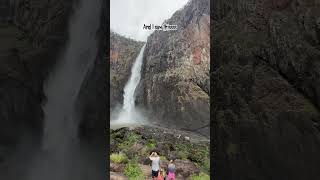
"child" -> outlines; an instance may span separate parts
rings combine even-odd
[[[163,168],[161,168],[158,175],[158,179],[156,180],[164,180],[166,175],[165,174],[165,170],[164,172]]]
[[[175,170],[176,168],[174,164],[173,165],[173,160],[170,160],[169,164],[168,165],[168,180],[175,180]]]

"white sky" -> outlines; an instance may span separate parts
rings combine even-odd
[[[148,35],[153,32],[150,30],[144,30],[143,27],[144,24],[148,25],[153,24],[158,25],[162,25],[163,21],[171,17],[175,11],[181,8],[186,4],[187,4],[188,0],[110,0],[110,23],[111,29],[119,34],[129,37],[136,40],[145,41],[147,40]]]

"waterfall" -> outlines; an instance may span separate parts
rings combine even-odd
[[[133,124],[137,124],[142,123],[143,119],[141,115],[137,109],[135,107],[135,92],[141,78],[141,69],[143,60],[143,56],[145,47],[145,43],[139,53],[133,65],[131,70],[131,74],[130,78],[124,88],[123,102],[123,106],[116,120],[112,121],[111,122],[111,127],[114,127],[129,126]]]
[[[133,65],[131,72],[131,76],[127,84],[125,85],[124,92],[123,110],[128,112],[132,112],[134,110],[135,102],[135,91],[140,81],[141,77],[141,71],[143,56],[145,45],[143,45],[137,58],[136,59],[135,63]]]
[[[79,118],[75,111],[75,105],[83,81],[86,75],[91,68],[97,56],[98,48],[97,33],[100,25],[101,7],[102,3],[101,0],[80,0],[79,5],[70,20],[69,29],[69,38],[65,49],[54,68],[54,71],[50,74],[45,86],[45,93],[47,97],[47,102],[43,107],[45,115],[44,124],[43,150],[35,160],[29,176],[30,180],[40,180],[44,179],[51,180],[57,180],[90,179],[95,177],[88,177],[88,169],[83,161],[85,155],[81,154],[83,150],[78,143],[77,131],[79,126]]]
[[[96,36],[100,23],[100,10],[101,4],[100,0],[81,0],[78,8],[73,17],[71,18],[69,28],[69,40],[65,51],[54,70],[54,71],[50,76],[46,84],[45,91],[48,100],[44,107],[45,117],[45,125],[44,129],[45,137],[43,141],[44,143],[44,148],[48,150],[53,150],[72,138],[76,138],[78,123],[78,118],[74,112],[74,107],[83,81],[88,71],[93,64],[97,54],[97,41]]]

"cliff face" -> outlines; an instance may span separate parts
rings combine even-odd
[[[140,42],[129,39],[119,35],[111,31],[110,36],[110,105],[112,110],[117,104],[121,104],[123,101],[123,89],[129,78],[131,73],[131,68],[143,45],[143,42]]]
[[[67,30],[68,26],[69,18],[73,11],[73,2],[78,1],[70,0],[65,1],[59,0],[50,1],[46,0],[45,1],[33,0],[15,0],[11,2],[12,22],[21,32],[24,36],[24,38],[28,39],[33,44],[37,46],[46,46],[53,43],[65,40],[68,32]]]
[[[164,125],[170,124],[177,127],[192,130],[197,129],[207,135],[209,134],[208,128],[209,124],[209,88],[210,40],[209,42],[210,31],[209,0],[192,0],[183,8],[174,13],[172,17],[165,22],[171,25],[178,25],[178,31],[156,31],[148,37],[144,55],[144,63],[140,88],[143,92],[138,96],[139,104],[148,107],[153,113],[153,119],[149,121],[162,123]]]
[[[218,0],[213,2],[213,15],[214,43],[213,84],[212,84],[214,109],[213,113],[216,148],[216,176],[225,179],[320,179],[320,174],[317,168],[317,164],[320,160],[319,152],[320,148],[320,98],[320,64],[319,7],[315,1],[283,0],[279,1],[269,0],[265,1],[253,0],[244,2],[227,0],[227,1]]]
[[[107,12],[109,11],[108,8],[107,1],[102,1],[102,8],[100,20],[100,26],[98,31],[96,34],[99,40],[98,43],[98,50],[96,58],[93,66],[87,74],[80,90],[80,93],[78,99],[78,110],[81,116],[81,122],[79,126],[79,134],[80,138],[89,140],[89,144],[90,143],[96,140],[99,142],[99,150],[102,151],[99,157],[99,163],[105,164],[104,160],[105,142],[105,138],[106,124],[109,123],[109,108],[108,104],[109,100],[109,95],[105,92],[108,92],[109,88],[108,83],[108,65],[109,59],[106,54],[107,44],[107,35],[109,32],[109,28],[107,23],[109,18]]]

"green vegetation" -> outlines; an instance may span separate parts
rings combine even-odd
[[[210,159],[208,158],[204,160],[201,167],[200,168],[205,172],[209,173],[210,171]]]
[[[154,139],[150,139],[147,143],[146,145],[148,149],[154,149],[156,146],[156,141]]]
[[[126,163],[128,159],[126,155],[122,153],[112,153],[110,156],[110,160],[114,163],[120,164],[121,163]]]
[[[118,147],[125,152],[129,151],[132,146],[137,142],[138,142],[139,139],[141,139],[141,136],[133,133],[130,133],[125,139],[122,143],[120,143]]]
[[[130,180],[139,180],[144,179],[144,176],[142,171],[138,164],[135,162],[130,162],[126,165],[124,173],[127,177],[129,177]]]
[[[197,145],[195,146],[189,150],[189,154],[188,159],[190,159],[190,160],[198,163],[201,162],[209,157],[209,147],[205,146]]]
[[[177,152],[178,150],[178,154],[177,154],[179,159],[187,159],[189,155],[191,149],[190,145],[186,144],[177,144],[176,147]]]
[[[176,144],[177,154],[179,159],[188,159],[197,164],[199,168],[203,170],[205,172],[210,172],[210,155],[209,148],[207,145],[197,144],[191,145],[193,144],[178,144],[177,146]]]
[[[187,160],[189,160],[197,166],[197,167],[202,173],[194,175],[193,179],[202,179],[206,180],[207,175],[205,175],[210,173],[210,155],[208,143],[206,142],[191,143],[182,139],[177,141],[165,140],[158,140],[157,137],[144,136],[138,132],[130,131],[119,130],[117,131],[111,131],[110,138],[111,136],[111,148],[113,153],[110,157],[112,162],[117,163],[126,164],[125,168],[124,173],[130,179],[144,179],[142,170],[138,164],[150,164],[151,162],[148,158],[150,152],[154,150],[159,151],[161,161],[165,162],[169,160],[169,158]],[[119,155],[118,152],[122,152]]]
[[[178,151],[177,155],[178,157],[178,159],[186,160],[188,157],[188,153],[184,151]]]
[[[191,180],[210,180],[210,176],[209,175],[204,173],[200,173],[199,175],[191,175]]]

